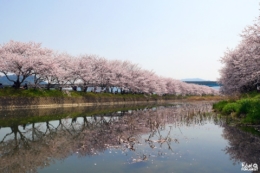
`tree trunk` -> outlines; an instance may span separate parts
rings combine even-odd
[[[15,82],[14,83],[14,88],[16,89],[20,89],[21,84],[19,80],[19,79]]]
[[[48,83],[47,86],[47,90],[50,90],[50,85],[52,84]]]

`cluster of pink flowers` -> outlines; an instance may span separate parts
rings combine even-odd
[[[242,39],[236,48],[232,50],[227,50],[224,56],[220,61],[225,65],[220,71],[221,76],[219,82],[224,86],[221,88],[221,92],[228,94],[246,92],[251,91],[256,89],[258,82],[260,85],[260,17],[254,25],[246,27],[241,35]]]
[[[32,42],[27,43],[12,41],[0,46],[0,72],[8,77],[8,74],[15,74],[18,80],[12,81],[17,83],[18,87],[30,76],[34,76],[34,84],[37,85],[40,81],[44,81],[50,84],[83,84],[90,87],[96,86],[106,88],[117,87],[122,90],[126,90],[130,92],[145,93],[150,94],[155,93],[161,95],[165,94],[186,95],[217,95],[218,91],[209,87],[200,85],[190,84],[177,80],[171,78],[167,78],[156,75],[153,71],[143,69],[138,65],[128,61],[114,60],[109,60],[93,55],[82,55],[75,57],[65,53],[58,53],[52,50],[46,48],[42,48],[40,44]]]

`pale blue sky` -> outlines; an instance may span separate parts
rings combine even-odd
[[[259,15],[259,1],[254,0],[159,0],[57,0],[0,0],[0,44],[6,43],[10,40],[20,41],[24,42],[33,41],[42,43],[43,47],[47,47],[60,52],[66,52],[72,55],[89,54],[94,54],[109,59],[113,59],[128,60],[134,63],[138,63],[143,68],[154,71],[159,75],[176,79],[191,78],[197,77],[210,80],[215,80],[220,76],[218,71],[221,67],[220,60],[227,48],[234,48],[238,43],[240,39],[239,35],[246,26],[253,24],[253,22]]]

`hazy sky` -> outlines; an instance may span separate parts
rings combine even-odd
[[[6,43],[12,40],[25,42],[32,41],[42,43],[43,47],[47,47],[60,52],[66,52],[72,55],[89,54],[94,54],[109,59],[113,59],[128,60],[141,66],[146,69],[155,71],[159,75],[176,79],[191,78],[197,77],[210,80],[215,80],[220,76],[218,71],[221,67],[220,60],[227,48],[233,48],[238,44],[240,39],[239,35],[247,25],[251,25],[255,19],[259,16],[259,1],[255,0],[91,0],[7,0],[0,0],[0,44]]]

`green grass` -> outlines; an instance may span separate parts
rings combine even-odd
[[[240,108],[240,104],[236,103],[229,103],[227,104],[223,107],[222,112],[225,114],[237,113],[238,112]]]
[[[213,109],[217,111],[221,112],[224,107],[224,106],[228,104],[228,101],[224,100],[223,101],[219,101],[218,103],[213,104]]]
[[[98,98],[100,97],[105,98],[148,98],[141,94],[121,94],[103,93],[97,93],[87,92],[89,93],[83,92],[72,91],[66,92],[57,90],[53,90],[33,89],[28,89],[28,90],[9,88],[3,88],[5,89],[0,89],[0,97],[79,97]],[[151,98],[160,98],[160,96],[156,95],[151,96],[153,97],[148,97]]]
[[[155,94],[151,95],[137,94],[122,94],[102,93],[83,92],[73,91],[66,91],[68,92],[58,90],[54,90],[36,89],[30,89],[26,90],[22,89],[7,88],[1,89],[0,90],[0,97],[86,97],[95,99],[96,98],[119,98],[129,100],[133,99],[150,100],[154,100],[163,99],[167,100],[184,99],[196,97],[198,96],[190,96],[170,95],[160,96]],[[205,98],[208,96],[203,96],[199,98]]]
[[[0,89],[0,97],[64,97],[68,96],[68,95],[60,91],[56,90],[47,90],[31,89],[25,90],[21,89],[7,88],[3,88],[5,89]]]
[[[213,109],[225,115],[232,115],[241,119],[241,122],[245,124],[260,124],[260,94],[255,92],[250,92],[252,93],[244,94],[237,100],[226,100],[218,102],[213,105]]]
[[[10,87],[8,88],[0,89],[0,97],[80,97],[97,98],[101,98],[99,97],[106,98],[117,98],[134,99],[134,98],[151,99],[155,100],[159,99],[172,100],[179,99],[200,100],[213,100],[215,99],[220,100],[218,96],[204,95],[206,96],[188,96],[174,95],[170,95],[168,94],[164,96],[160,96],[155,94],[151,95],[143,94],[126,94],[98,93],[87,92],[70,91],[66,91],[68,92],[58,90],[54,90],[36,89],[30,89],[26,90],[22,89],[15,89]]]
[[[244,98],[260,98],[260,93],[259,93],[256,91],[252,91],[252,92],[240,94],[242,95],[239,97]]]

